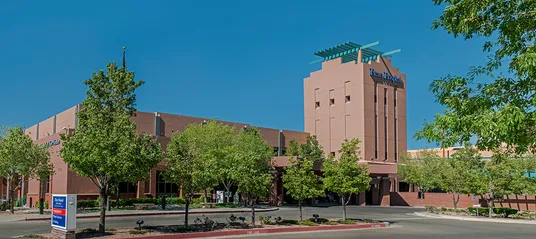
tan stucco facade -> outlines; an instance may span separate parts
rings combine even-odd
[[[393,66],[389,58],[378,56],[375,61],[361,62],[361,50],[356,53],[359,60],[346,63],[342,63],[341,57],[322,62],[322,69],[311,73],[309,77],[304,79],[304,127],[305,131],[317,136],[326,153],[332,153],[337,157],[342,142],[346,139],[358,138],[362,141],[361,146],[361,163],[369,165],[372,174],[396,174],[396,164],[401,153],[406,152],[406,76],[397,68]],[[382,74],[387,73],[401,78],[402,82],[395,82],[379,77],[371,75],[371,69]]]

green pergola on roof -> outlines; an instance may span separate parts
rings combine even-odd
[[[310,63],[314,63],[331,60],[337,58],[342,58],[342,63],[346,63],[352,61],[357,61],[357,52],[362,49],[362,62],[367,62],[371,60],[375,60],[377,56],[386,56],[402,51],[399,49],[393,51],[385,52],[381,52],[377,50],[370,48],[379,44],[379,42],[369,43],[371,44],[362,45],[351,42],[347,42],[330,48],[321,50],[313,54],[316,54],[314,55],[324,58]]]

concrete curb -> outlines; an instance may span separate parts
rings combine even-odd
[[[520,219],[496,219],[498,218],[491,219],[487,218],[469,217],[458,216],[438,215],[437,214],[431,215],[431,214],[415,212],[414,215],[424,217],[431,218],[446,219],[459,220],[466,221],[487,222],[501,223],[520,224],[536,224],[536,221],[532,221]]]
[[[315,231],[329,231],[352,230],[360,229],[377,228],[384,228],[390,225],[387,223],[373,223],[369,224],[340,225],[330,226],[313,226],[293,227],[271,228],[245,229],[247,230],[236,230],[218,231],[208,232],[188,233],[160,235],[143,236],[131,237],[129,238],[144,239],[179,239],[194,238],[217,237],[237,236],[246,235],[258,235],[262,234],[283,233],[308,232]]]
[[[182,211],[162,211],[160,212],[134,213],[112,214],[107,214],[105,218],[120,217],[144,216],[174,215],[182,215],[186,212]],[[189,211],[189,215],[198,214],[207,214],[230,213],[246,213],[251,212],[251,209],[239,209],[237,210],[224,210],[202,211]],[[40,217],[38,218],[26,218],[22,221],[49,221],[51,217]],[[100,215],[79,215],[75,218],[79,219],[100,218]],[[255,212],[267,212],[276,211],[280,208],[270,208],[268,209],[256,209]]]

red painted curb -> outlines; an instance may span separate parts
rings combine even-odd
[[[262,228],[256,229],[238,230],[218,231],[210,232],[188,233],[149,236],[131,237],[129,238],[142,239],[178,239],[197,238],[210,237],[231,236],[250,235],[267,234],[274,233],[297,232],[319,231],[342,230],[358,229],[373,228],[383,228],[387,226],[383,223],[373,223],[371,224],[340,225],[330,226],[314,226],[294,227],[272,228]]]
[[[180,215],[184,214],[184,211],[171,211],[167,212],[160,212],[146,213],[124,214],[112,214],[106,215],[106,218],[119,217],[142,216],[147,216],[170,215]],[[246,213],[251,212],[251,209],[245,209],[243,210],[232,210],[206,211],[202,212],[198,211],[190,211],[188,215],[195,214],[207,214],[230,213]],[[77,219],[100,218],[100,215],[77,215]],[[49,221],[50,217],[45,218],[25,218],[25,221]],[[265,209],[257,210],[254,212],[268,212],[280,210],[277,208],[273,208],[271,209]]]

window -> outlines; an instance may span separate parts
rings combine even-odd
[[[175,194],[178,192],[178,188],[177,184],[173,183],[166,182],[163,177],[162,172],[157,172],[156,189],[157,194]]]
[[[44,184],[45,189],[44,187],[45,194],[46,193],[50,193],[50,177],[49,177]]]
[[[320,102],[318,101],[316,102],[315,103],[315,108],[319,108],[320,106]]]
[[[347,95],[345,98],[345,103],[349,103],[351,99],[350,96],[351,95]]]
[[[137,193],[137,185],[134,183],[121,182],[120,184],[119,182],[119,193]]]
[[[335,103],[335,99],[330,99],[330,106],[334,105]]]

